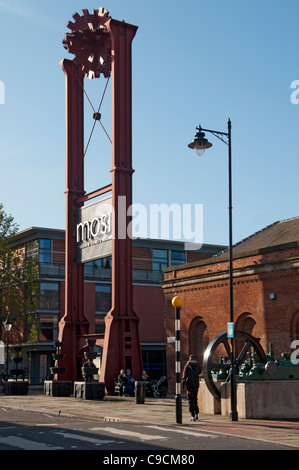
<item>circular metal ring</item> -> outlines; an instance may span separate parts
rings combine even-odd
[[[230,345],[227,336],[227,332],[224,332],[215,337],[210,343],[205,351],[203,361],[203,375],[207,387],[214,397],[220,399],[220,391],[215,383],[212,375],[214,370],[223,371],[224,381],[229,379],[229,372],[231,368],[231,361],[224,362],[222,359],[219,362],[215,361],[215,354],[218,347],[224,348],[229,358],[230,358]],[[244,361],[247,352],[252,348],[257,355],[259,362],[267,363],[267,360],[264,351],[260,344],[259,339],[255,338],[251,335],[245,332],[239,331],[235,331],[234,336],[238,343],[243,342],[240,352],[234,360],[234,366],[237,371]]]

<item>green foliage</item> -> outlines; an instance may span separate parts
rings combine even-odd
[[[36,311],[38,304],[39,274],[38,265],[38,261],[32,258],[25,258],[25,253],[24,248],[11,248],[11,243],[13,236],[18,232],[18,226],[14,221],[13,217],[5,213],[3,206],[0,202],[0,318],[1,324],[9,314],[11,321],[24,317],[27,313]]]

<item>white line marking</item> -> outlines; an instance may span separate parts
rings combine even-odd
[[[149,440],[164,440],[169,438],[165,436],[155,435],[142,434],[139,432],[137,432],[115,428],[107,427],[99,428],[101,427],[90,428],[91,431],[98,431],[109,432],[113,434],[121,435],[125,437],[130,437],[137,438],[144,441]]]
[[[0,438],[0,444],[8,445],[14,447],[20,448],[26,450],[60,450],[64,448],[60,447],[48,445],[46,443],[42,443],[30,440],[15,436],[8,436],[4,438]]]
[[[116,441],[112,440],[108,440],[92,438],[93,437],[69,433],[59,431],[54,433],[58,435],[58,436],[62,436],[65,438],[77,440],[85,441],[89,443],[92,443],[96,445],[103,445],[107,444],[116,443]]]
[[[193,431],[189,431],[182,429],[164,428],[162,429],[169,432],[183,433],[182,434],[198,437],[204,437],[215,438],[216,436],[210,434],[199,432]],[[146,426],[147,428],[156,429],[161,431],[161,427],[152,425],[148,425],[150,426]]]

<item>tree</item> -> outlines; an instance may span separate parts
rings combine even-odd
[[[25,247],[20,247],[12,248],[12,241],[19,228],[11,215],[7,215],[5,211],[2,203],[0,203],[0,318],[1,324],[8,315],[11,321],[21,320],[25,318],[26,314],[37,310],[38,298],[39,273],[37,260],[31,258],[25,257]]]

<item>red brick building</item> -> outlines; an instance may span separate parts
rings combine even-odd
[[[276,222],[234,245],[233,252],[234,321],[236,330],[243,330],[260,339],[261,344],[267,354],[269,348],[269,342],[273,343],[275,356],[279,355],[283,352],[292,352],[291,345],[293,340],[299,340],[299,217]],[[184,304],[181,310],[181,359],[183,364],[190,353],[196,354],[201,363],[206,348],[212,339],[227,329],[226,323],[230,321],[229,300],[229,263],[228,252],[224,251],[207,260],[199,261],[165,269],[165,279],[162,283],[166,301],[166,337],[173,337],[175,333],[174,318],[174,309],[170,301],[176,294],[183,298]],[[170,343],[167,347],[167,368],[170,374],[174,369],[174,345]]]

